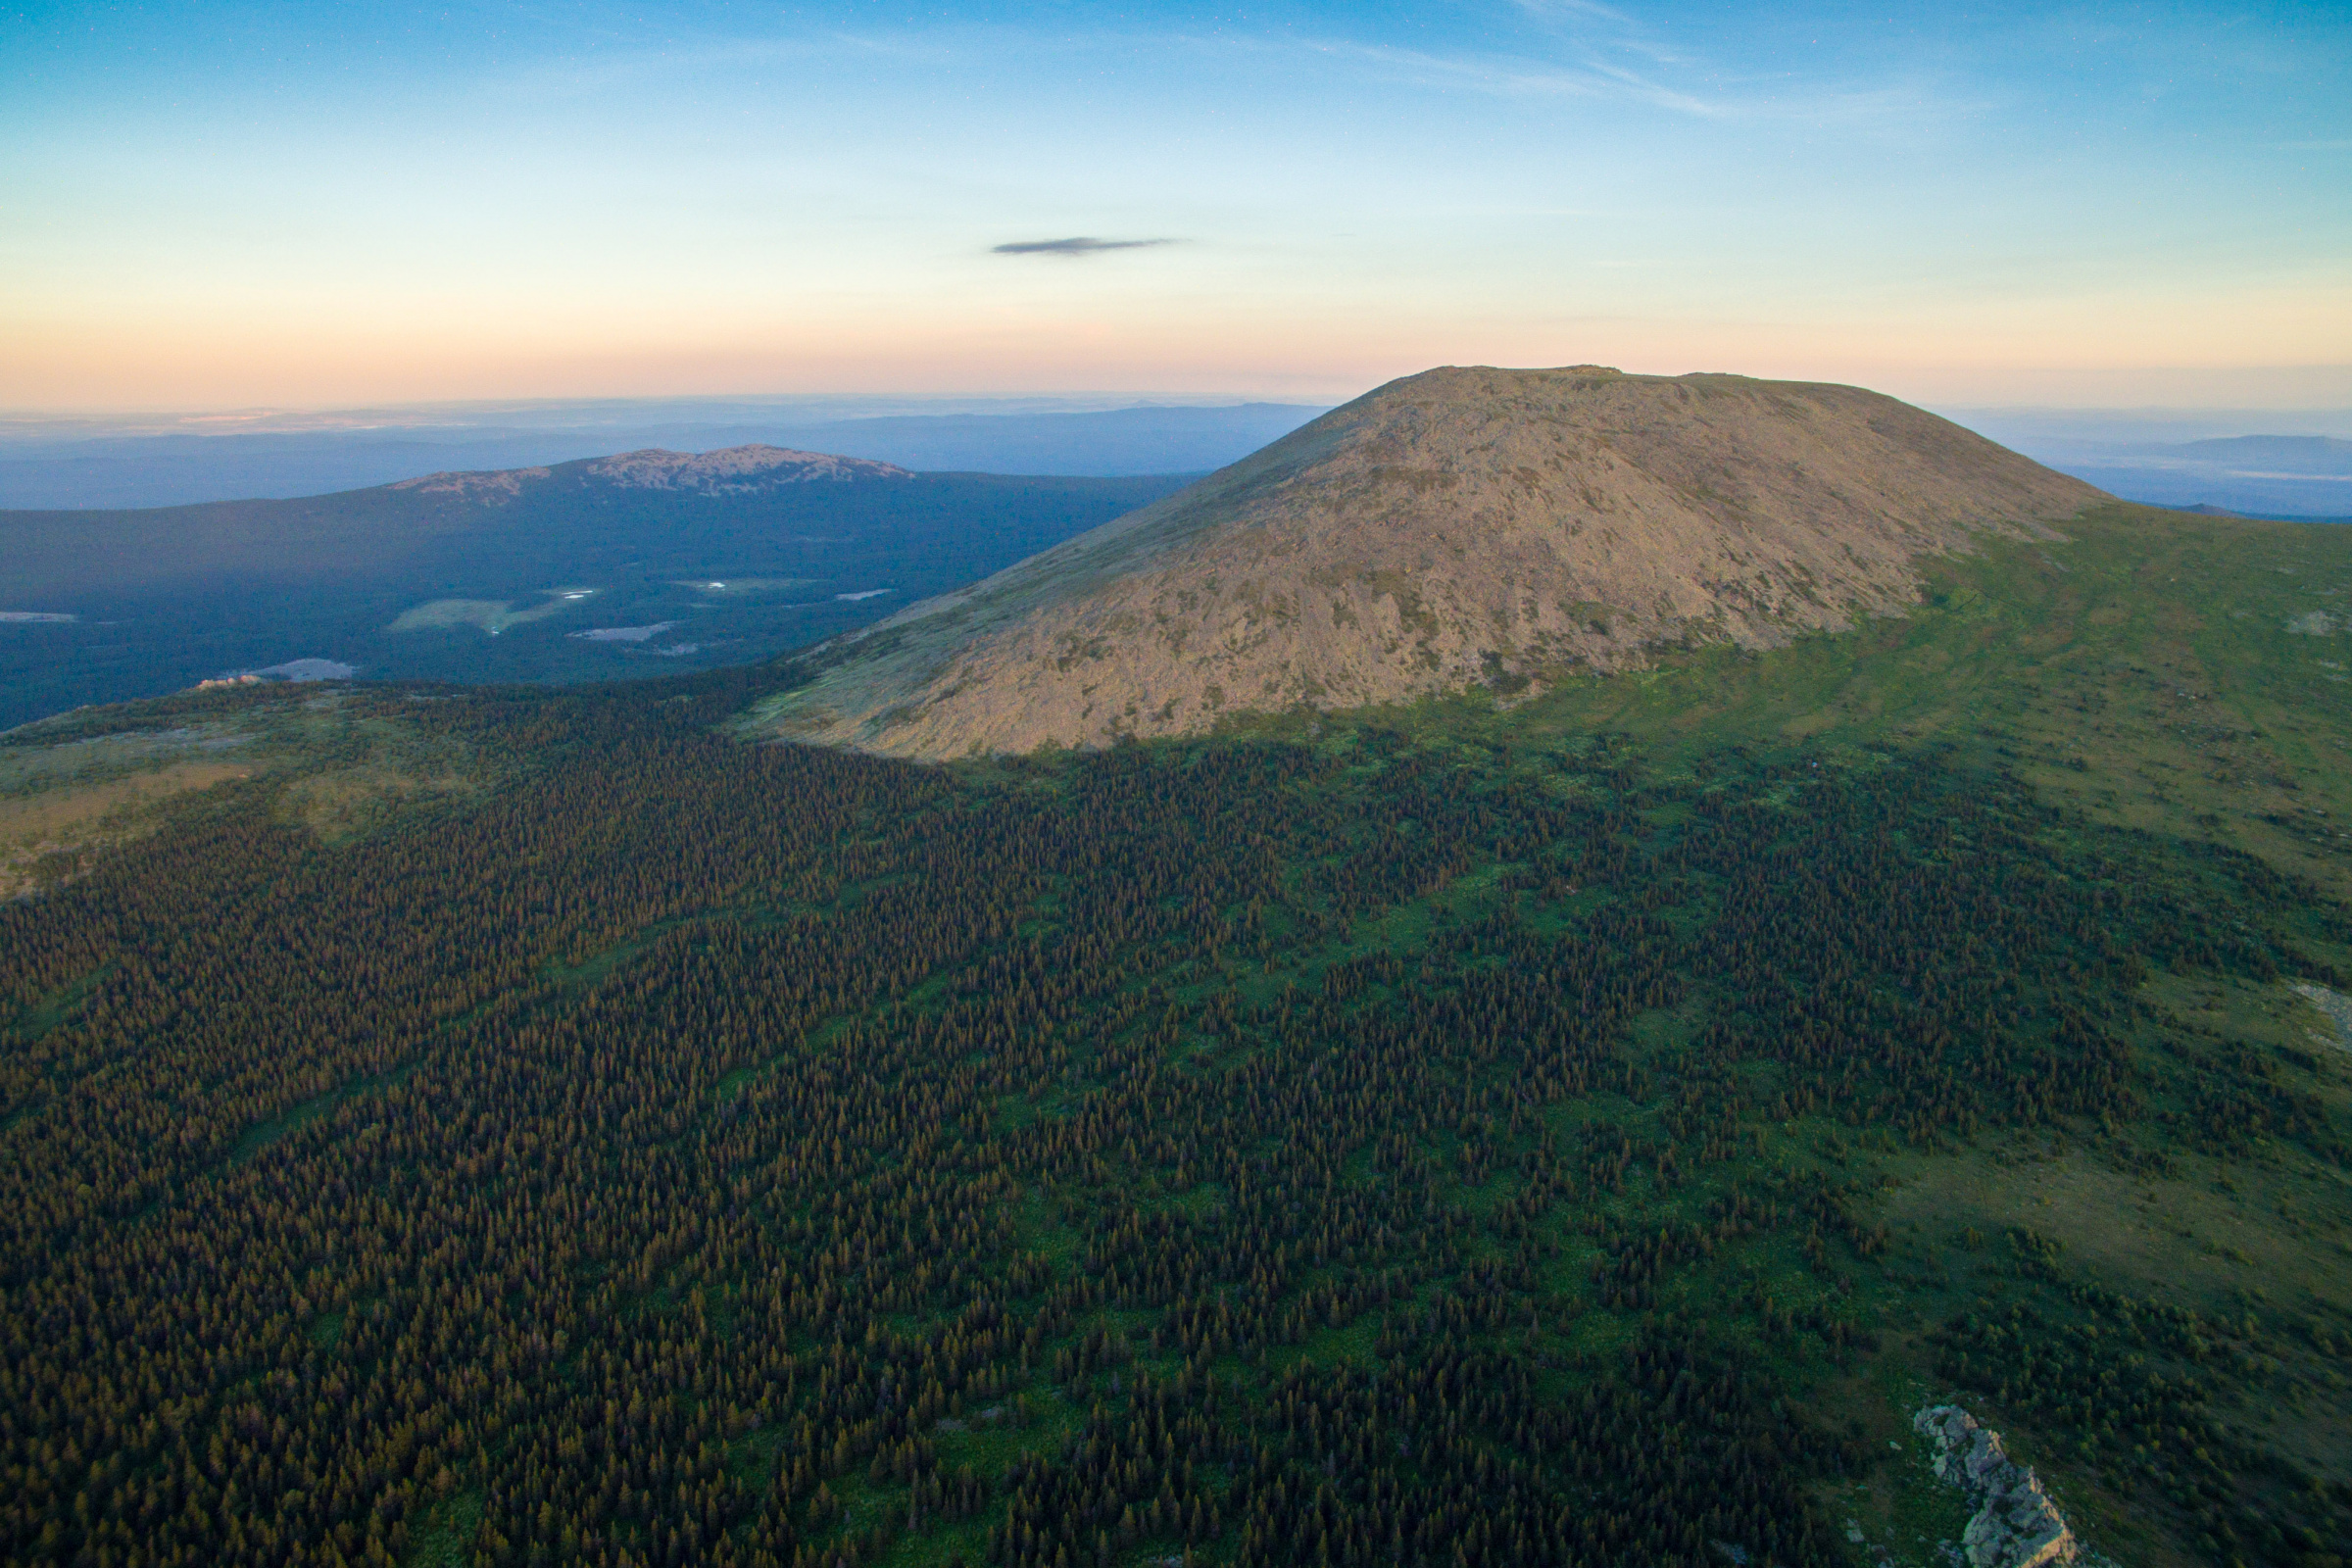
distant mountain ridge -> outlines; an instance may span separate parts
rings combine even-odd
[[[490,504],[518,500],[525,486],[565,476],[583,484],[599,483],[621,489],[694,491],[710,494],[747,494],[790,484],[832,483],[914,478],[912,471],[885,463],[754,443],[697,454],[659,449],[647,449],[558,466],[500,470],[445,471],[398,481],[383,488]]]
[[[2253,435],[2199,440],[2147,450],[2151,456],[2174,455],[2197,461],[2255,466],[2296,476],[2352,477],[2352,440],[2317,435]]]
[[[1863,389],[1717,375],[1639,376],[1592,366],[1546,370],[1445,368],[1391,383],[1158,504],[804,656],[814,681],[765,706],[756,723],[771,732],[921,759],[1204,731],[1235,710],[1395,703],[1482,684],[1512,692],[1571,671],[1633,668],[1659,643],[1698,640],[1765,647],[1916,602],[1920,556],[1965,550],[1981,531],[2029,536],[2111,497],[1922,411]]]
[[[2352,441],[2319,428],[2264,430],[2258,422],[2227,434],[2232,416],[2219,410],[2194,417],[2070,416],[2062,411],[1958,411],[1959,421],[2039,462],[2128,500],[2177,509],[2208,505],[2240,514],[2315,520],[2339,519],[2352,511]],[[2248,420],[2325,419],[2352,429],[2352,410],[2296,415],[2293,411],[2256,411],[2242,416]],[[2167,438],[2166,424],[2178,424],[2190,438]]]
[[[860,480],[912,479],[913,472],[889,463],[754,444],[695,454],[650,449],[596,460],[587,466],[586,476],[629,488],[699,490],[734,494],[781,484],[855,482]]]

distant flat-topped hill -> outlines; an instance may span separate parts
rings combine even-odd
[[[879,462],[754,445],[698,454],[646,450],[548,466],[435,473],[360,490],[294,499],[222,502],[131,511],[0,513],[12,555],[0,581],[14,597],[37,597],[155,583],[238,577],[318,580],[466,550],[510,534],[543,534],[542,515],[613,519],[666,496],[752,498],[809,485],[889,487],[916,478],[907,470]]]
[[[1980,531],[2028,536],[2110,497],[1913,407],[1859,388],[1705,374],[1669,378],[1576,367],[1543,370],[1446,368],[1387,384],[1189,488],[956,592],[920,604],[808,655],[814,682],[764,707],[757,723],[775,732],[896,755],[933,759],[1203,731],[1234,710],[1398,702],[1483,683],[1516,691],[1570,671],[1637,666],[1661,643],[1727,641],[1760,648],[1916,603],[1922,557],[1965,550]]]
[[[913,473],[891,464],[751,443],[699,454],[650,449],[549,466],[491,471],[441,472],[396,482],[383,488],[424,496],[447,496],[492,504],[519,499],[525,490],[568,489],[671,490],[716,495],[756,493],[787,485],[914,478]]]

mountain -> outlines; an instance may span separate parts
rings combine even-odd
[[[159,694],[209,678],[313,660],[350,666],[368,679],[571,680],[760,659],[814,642],[987,573],[1166,494],[1183,481],[918,473],[875,461],[749,444],[697,455],[653,449],[519,469],[436,473],[368,489],[284,501],[226,502],[141,512],[0,512],[0,726],[81,704]]]
[[[1579,366],[1550,371],[1446,368],[1390,383],[1179,493],[968,587],[918,605],[807,657],[815,679],[760,713],[771,732],[919,759],[1105,743],[1116,737],[1200,733],[1236,710],[1394,703],[1480,684],[1518,692],[1575,671],[1634,668],[1662,644],[1722,641],[1761,649],[1915,603],[1922,558],[1968,549],[1982,536],[2047,536],[2049,524],[2110,498],[1919,410],[1863,389],[1710,375],[1666,378]]]

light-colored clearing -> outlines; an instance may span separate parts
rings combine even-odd
[[[444,629],[471,625],[494,637],[510,627],[555,615],[574,601],[567,595],[559,595],[540,605],[520,610],[514,609],[512,601],[449,599],[431,601],[407,610],[386,628],[392,632],[409,632]]]
[[[642,626],[594,628],[570,634],[573,638],[597,642],[614,642],[641,643],[662,632],[669,629],[678,623],[671,621],[664,621]]]
[[[242,747],[250,743],[251,736],[210,728],[185,728],[167,731],[132,732],[54,745],[0,748],[0,795],[19,796],[95,783],[100,777],[144,770]]]
[[[0,899],[15,898],[32,890],[37,883],[34,866],[46,857],[125,841],[152,826],[146,810],[172,797],[227,780],[252,777],[255,767],[250,763],[188,761],[131,777],[0,800]]]
[[[723,576],[704,579],[672,579],[670,585],[704,592],[737,594],[791,590],[808,586],[814,579],[791,578],[744,578]]]
[[[274,665],[246,671],[241,673],[267,678],[273,677],[297,683],[351,679],[357,668],[348,663],[316,657],[291,660]]]
[[[479,788],[475,781],[455,773],[421,777],[393,765],[376,762],[298,779],[286,787],[281,807],[326,844],[338,844],[366,833],[402,807],[437,798],[470,794]]]

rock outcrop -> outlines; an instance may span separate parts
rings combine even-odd
[[[553,471],[545,466],[499,470],[446,470],[393,482],[384,488],[396,492],[406,491],[488,504],[510,502],[518,499],[527,483],[548,479]]]
[[[883,462],[752,444],[698,454],[649,449],[557,466],[502,470],[437,472],[393,483],[385,488],[494,506],[514,502],[528,491],[544,485],[690,492],[712,495],[748,493],[800,484],[912,479],[911,471]]]
[[[2352,998],[2317,983],[2297,983],[2292,989],[2305,999],[2330,1027],[2330,1033],[2323,1035],[2314,1030],[2314,1039],[2343,1050],[2352,1051]]]
[[[734,493],[790,484],[851,482],[862,479],[910,479],[913,473],[889,463],[754,444],[693,455],[653,448],[595,460],[585,469],[587,477],[626,488],[696,490],[714,493]]]
[[[1936,1445],[1935,1470],[1940,1478],[1966,1489],[1979,1505],[1967,1526],[1960,1548],[1972,1568],[2034,1568],[2073,1561],[2080,1549],[2074,1535],[2031,1469],[2009,1460],[1998,1434],[1979,1424],[1962,1406],[1930,1405],[1915,1414],[1913,1428]]]
[[[1858,388],[1716,375],[1638,376],[1592,366],[1544,370],[1446,368],[1392,382],[1167,499],[805,656],[814,680],[755,715],[755,730],[925,760],[1205,731],[1234,711],[1394,704],[1474,687],[1522,692],[1571,674],[1645,665],[1661,645],[1727,642],[1760,649],[1917,603],[1923,557],[1971,549],[1985,534],[2034,539],[2106,496],[1916,408]]]

